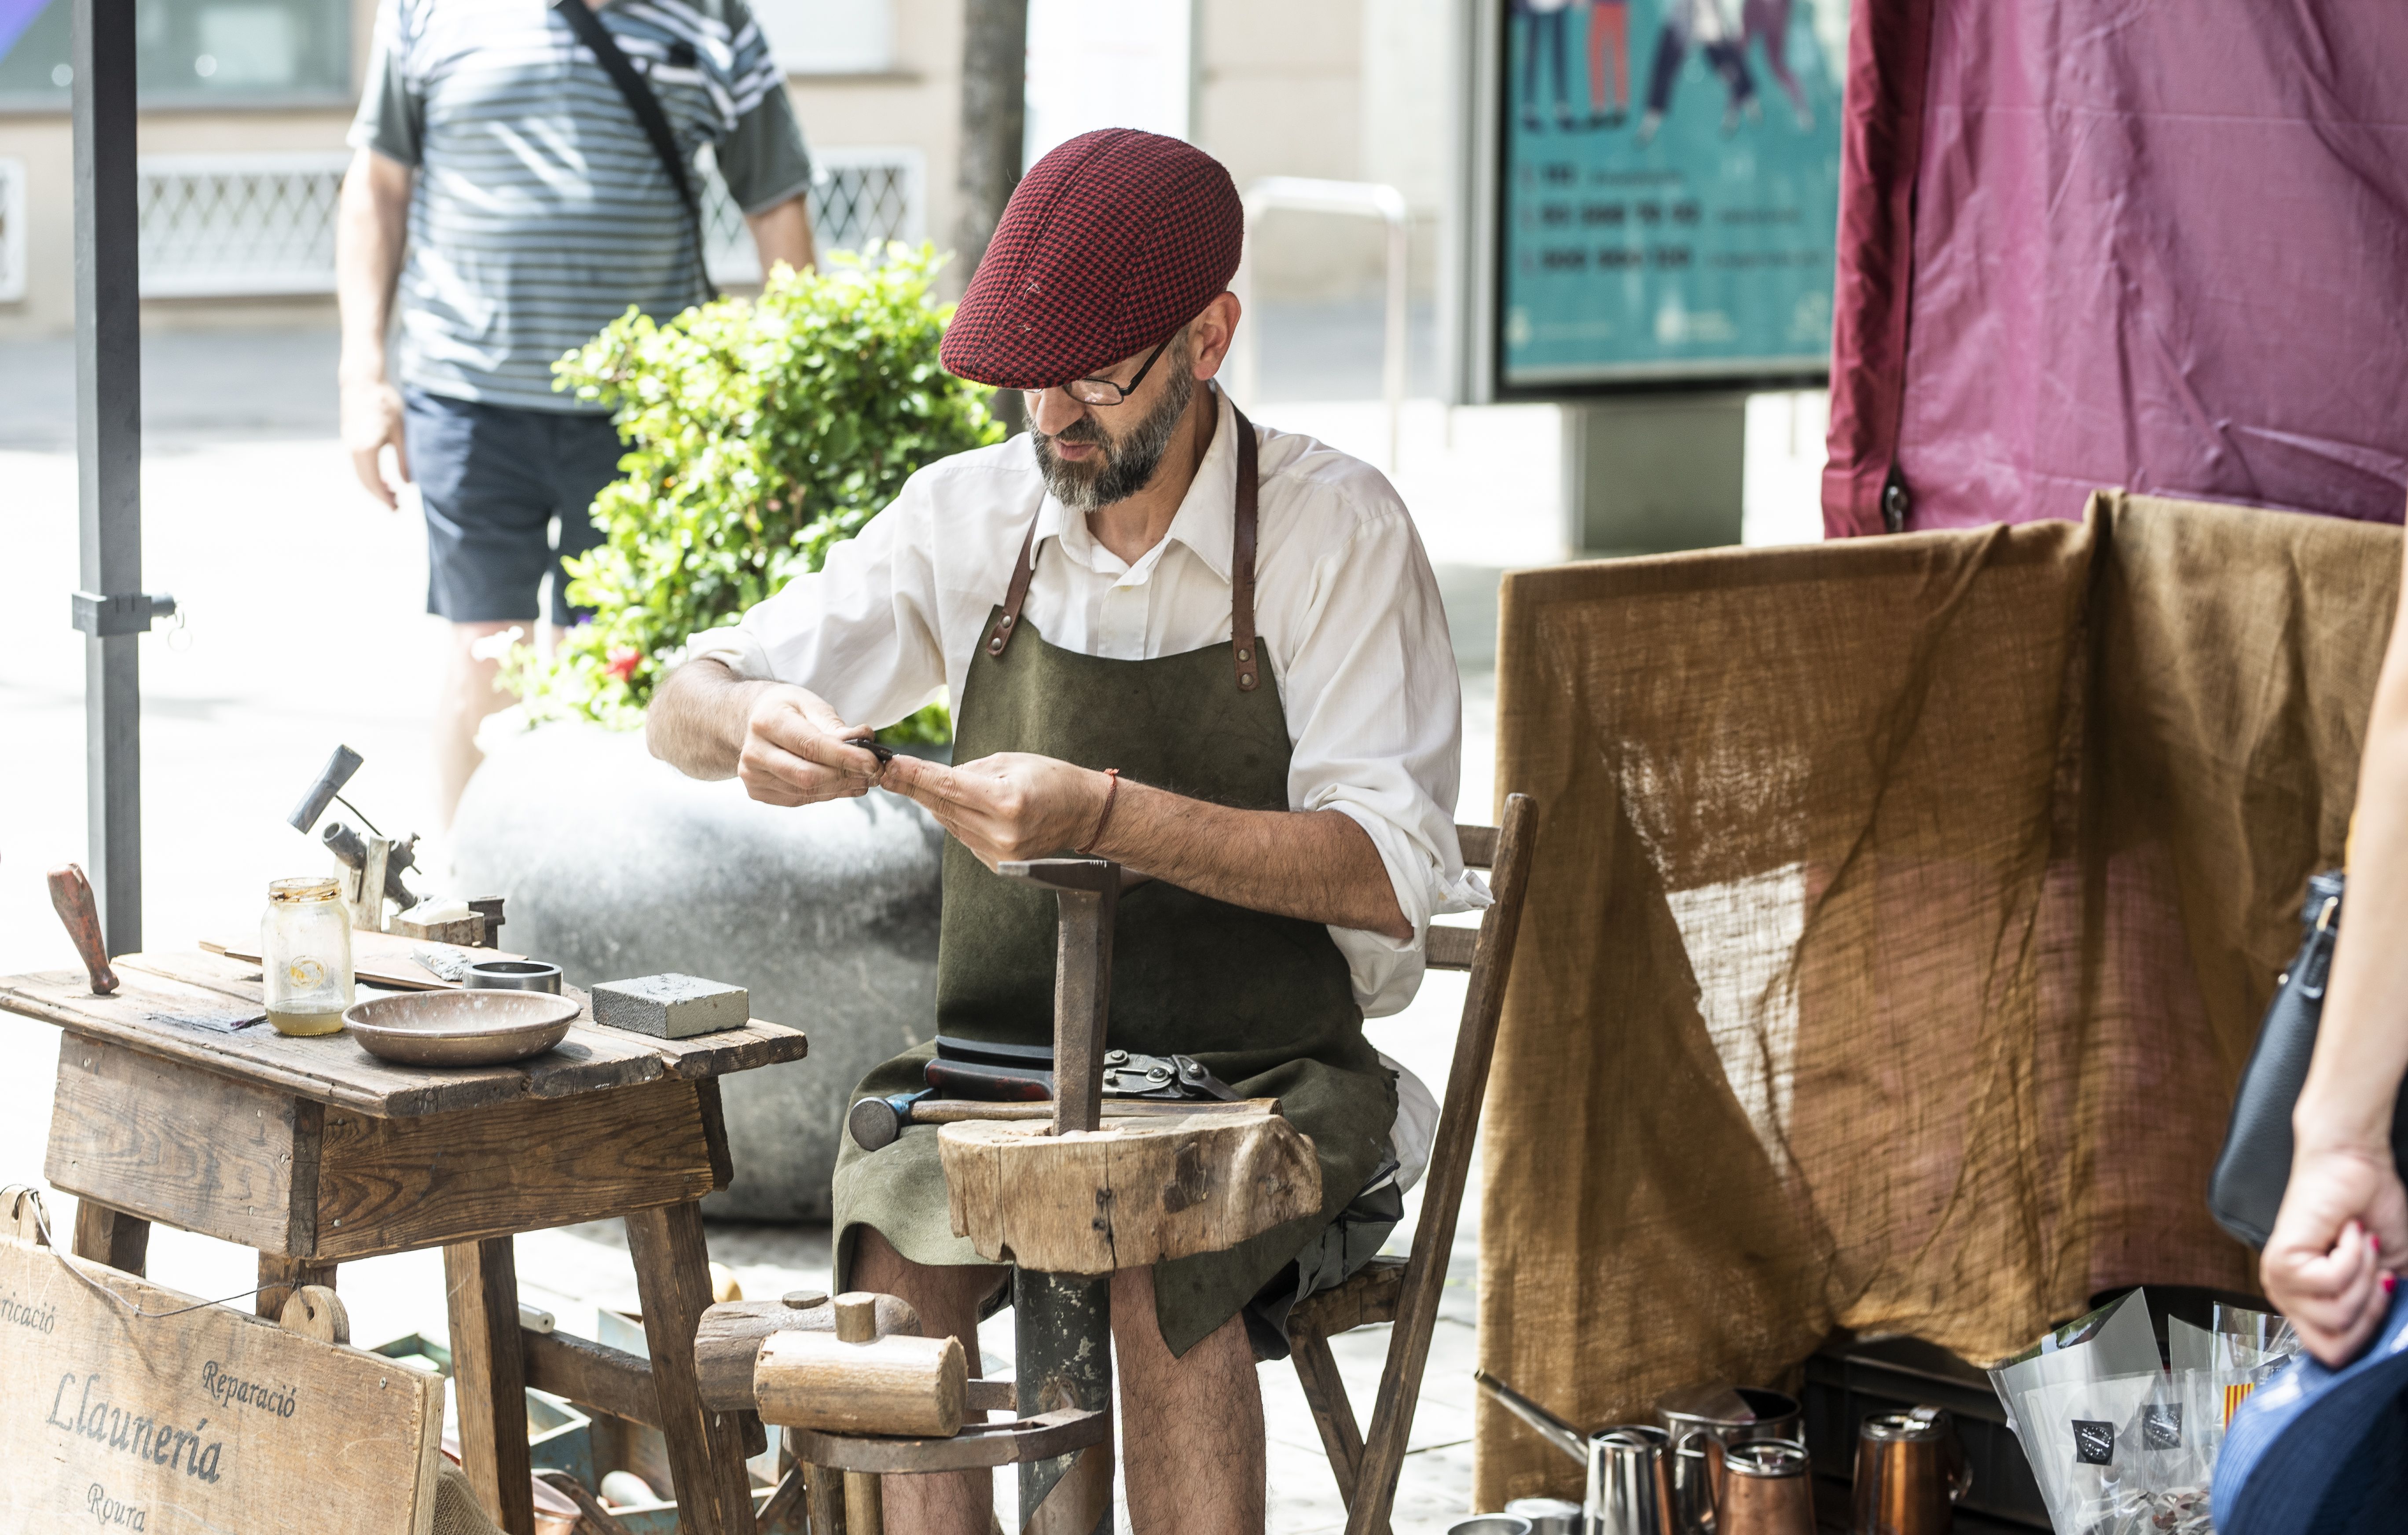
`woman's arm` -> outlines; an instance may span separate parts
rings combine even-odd
[[[2336,1364],[2355,1356],[2380,1324],[2399,1270],[2408,1265],[2408,1204],[2395,1169],[2390,1136],[2395,1102],[2408,1062],[2408,623],[2396,619],[2378,684],[2359,780],[2344,919],[2312,1066],[2294,1112],[2295,1156],[2284,1203],[2260,1264],[2267,1292],[2317,1357]],[[2402,603],[2408,605],[2408,576],[2403,576]]]

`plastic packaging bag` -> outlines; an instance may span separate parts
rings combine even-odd
[[[2214,1372],[2194,1367],[2184,1376],[2170,1375],[2162,1367],[2143,1292],[2136,1290],[2055,1332],[1989,1372],[2033,1470],[2057,1535],[2204,1535],[2211,1528],[2207,1489],[2219,1432]],[[2185,1341],[2186,1358],[2213,1355],[2197,1338]]]

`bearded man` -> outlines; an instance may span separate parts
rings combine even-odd
[[[1435,580],[1405,507],[1377,471],[1309,438],[1254,427],[1213,384],[1241,315],[1227,287],[1241,251],[1242,208],[1226,169],[1183,142],[1124,129],[1073,138],[1043,158],[1019,185],[941,347],[945,366],[961,377],[1025,392],[1029,435],[925,466],[860,535],[729,628],[699,637],[650,710],[652,750],[695,777],[739,777],[754,798],[792,806],[882,788],[923,804],[946,829],[936,1040],[871,1072],[855,1097],[913,1092],[942,1041],[1051,1045],[1055,922],[1050,893],[995,874],[996,863],[1072,852],[1116,861],[1126,871],[1114,930],[1110,1045],[1196,1058],[1243,1097],[1274,1097],[1316,1146],[1325,1208],[1229,1250],[1114,1275],[1111,1293],[1128,1505],[1139,1531],[1260,1531],[1266,1498],[1257,1359],[1284,1356],[1287,1310],[1375,1255],[1425,1160],[1436,1110],[1425,1089],[1365,1040],[1363,1018],[1403,1007],[1419,984],[1428,917],[1485,900],[1463,870],[1452,818],[1461,757],[1459,684]],[[915,1126],[874,1153],[846,1140],[835,1180],[839,1285],[899,1294],[978,1360],[977,1321],[1004,1298],[1006,1276],[951,1231],[934,1126]],[[890,1479],[885,1498],[894,1528],[975,1535],[988,1528],[991,1482],[984,1472]],[[957,721],[953,766],[872,754],[860,741],[943,689]]]

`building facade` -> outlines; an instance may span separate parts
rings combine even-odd
[[[1223,157],[1241,186],[1268,174],[1392,181],[1405,191],[1416,213],[1415,287],[1429,290],[1441,205],[1448,0],[1031,0],[1030,150],[1110,121],[1182,134]],[[145,324],[162,327],[322,325],[333,323],[333,205],[348,153],[343,142],[368,61],[377,0],[137,0],[141,81],[141,232]],[[821,173],[812,196],[823,244],[928,237],[948,246],[955,222],[962,0],[752,0],[776,50]],[[73,326],[70,0],[0,0],[0,337],[61,334]],[[1275,296],[1349,297],[1377,286],[1382,251],[1376,229],[1280,215],[1256,241],[1256,292]],[[749,238],[713,178],[712,268],[724,286],[757,278]]]

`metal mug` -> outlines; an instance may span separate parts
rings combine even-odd
[[[1758,1439],[1803,1442],[1803,1419],[1800,1402],[1784,1392],[1713,1383],[1666,1393],[1656,1404],[1656,1419],[1670,1439],[1667,1461],[1672,1535],[1707,1535],[1715,1530],[1715,1509],[1723,1494],[1726,1478],[1720,1457],[1710,1454],[1709,1444],[1726,1449]]]
[[[1793,1440],[1751,1440],[1720,1452],[1723,1471],[1714,1512],[1716,1535],[1816,1535],[1810,1456],[1803,1444]]]
[[[1481,1514],[1455,1523],[1448,1528],[1447,1535],[1532,1535],[1532,1525],[1527,1519],[1509,1513]]]
[[[1671,1535],[1666,1495],[1670,1490],[1666,1479],[1668,1435],[1653,1425],[1612,1426],[1588,1437],[1585,1535]]]
[[[1584,1512],[1581,1504],[1565,1499],[1535,1497],[1511,1500],[1505,1505],[1504,1513],[1526,1519],[1530,1525],[1530,1535],[1583,1535]]]
[[[506,989],[532,991],[561,995],[562,972],[558,966],[538,961],[521,960],[488,960],[470,963],[465,983],[466,989]]]
[[[1861,1424],[1857,1442],[1851,1530],[1854,1535],[1942,1535],[1952,1528],[1954,1505],[1971,1490],[1972,1470],[1947,1411],[1927,1406],[1904,1412],[1870,1415]]]

